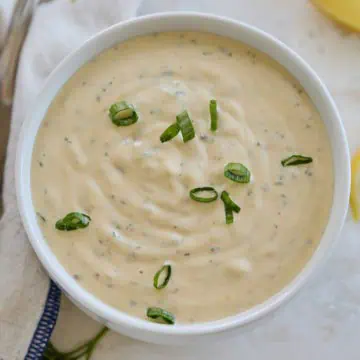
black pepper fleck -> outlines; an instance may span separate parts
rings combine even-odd
[[[261,185],[261,189],[265,192],[269,192],[270,191],[270,187],[266,182],[265,184]]]
[[[284,185],[284,182],[282,181],[275,181],[274,184],[276,186],[280,186]]]

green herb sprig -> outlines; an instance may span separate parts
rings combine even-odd
[[[43,355],[43,360],[77,360],[79,359],[90,360],[93,353],[96,347],[99,342],[105,335],[109,330],[107,327],[103,327],[94,337],[85,343],[78,347],[72,350],[67,352],[63,352],[59,350],[50,342],[48,344]]]

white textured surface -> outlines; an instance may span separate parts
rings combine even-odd
[[[93,358],[95,360],[125,359],[130,360],[145,359],[149,360],[182,359],[215,359],[220,357],[225,360],[240,359],[293,359],[319,359],[336,360],[340,358],[348,360],[359,359],[358,341],[360,334],[360,225],[355,225],[349,218],[331,258],[310,284],[300,295],[253,332],[240,335],[232,339],[200,348],[180,348],[170,349],[142,343],[112,333],[106,337]],[[274,35],[298,52],[318,73],[328,86],[335,98],[343,117],[352,153],[360,144],[360,122],[358,118],[360,111],[360,37],[340,29],[316,12],[307,0],[144,0],[138,14],[169,10],[192,10],[209,12],[227,16],[250,23]],[[56,63],[71,49],[79,44],[88,36],[104,26],[125,17],[116,10],[122,1],[118,0],[77,0],[74,4],[67,0],[58,0],[53,4],[44,6],[38,13],[24,51],[19,79],[14,130],[10,147],[14,145],[15,135],[25,104],[30,105],[40,84]],[[66,347],[90,336],[99,326],[65,300],[53,340],[60,347]],[[9,159],[7,173],[7,192],[8,216],[5,222],[0,223],[0,259],[6,249],[13,236],[23,239],[23,234],[16,214],[12,184],[12,159]],[[3,289],[0,298],[0,344],[10,327],[3,320]],[[36,261],[29,251],[25,256],[21,255],[21,263],[29,261],[28,269],[36,274]],[[13,323],[16,317],[28,319],[27,313],[16,313],[16,307],[8,320]],[[6,360],[14,359],[10,349],[4,350],[0,346],[0,355]],[[19,287],[26,295],[30,294],[27,282],[19,283]],[[0,9],[9,7],[13,0],[1,0]],[[6,276],[2,275],[0,281],[2,288],[10,285],[5,283]],[[6,268],[0,264],[0,273],[4,274]],[[26,242],[22,240],[23,247],[28,250]],[[57,45],[50,48],[50,43]],[[15,261],[13,256],[12,269]]]

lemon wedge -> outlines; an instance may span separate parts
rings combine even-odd
[[[315,5],[323,12],[334,20],[346,26],[355,31],[360,31],[360,0],[312,0]]]
[[[355,154],[352,159],[351,168],[351,185],[350,204],[352,209],[353,215],[355,220],[358,221],[360,220],[360,150],[358,150]]]

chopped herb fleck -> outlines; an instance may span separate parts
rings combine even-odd
[[[163,76],[165,76],[170,77],[174,75],[174,71],[170,70],[165,70],[167,71],[164,71],[160,74]]]
[[[46,218],[39,212],[36,212],[36,215],[44,222],[46,222]]]

